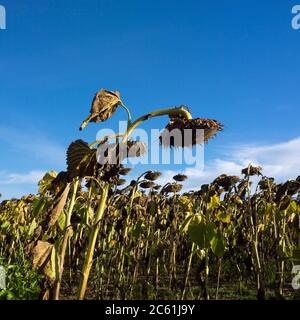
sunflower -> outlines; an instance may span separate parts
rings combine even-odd
[[[174,176],[173,179],[178,182],[182,182],[186,180],[188,177],[186,175],[182,174],[178,174]]]
[[[151,171],[150,171],[145,175],[145,179],[152,181],[154,181],[158,179],[161,175],[161,172],[155,171],[157,172]]]
[[[200,118],[190,119],[175,117],[176,118],[171,118],[168,124],[160,136],[160,143],[165,147],[191,147],[195,145],[205,143],[216,135],[217,132],[223,130],[223,125],[217,121],[208,119]]]

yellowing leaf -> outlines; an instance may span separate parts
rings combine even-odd
[[[214,196],[211,196],[210,201],[209,208],[213,210],[214,210],[214,209],[219,207],[220,201],[219,197],[216,193]]]
[[[220,211],[222,210],[218,211],[217,216],[216,215],[217,220],[227,224],[231,222],[231,214],[228,210],[228,212]]]

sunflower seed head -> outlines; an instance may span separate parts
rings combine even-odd
[[[217,132],[223,130],[223,125],[218,122],[219,121],[213,120],[200,118],[192,119],[188,119],[176,117],[177,118],[172,118],[160,136],[160,143],[165,147],[191,147],[198,144],[202,144],[207,142],[216,135]]]
[[[188,177],[186,175],[182,174],[178,174],[174,176],[173,179],[178,182],[182,182],[186,180]]]
[[[170,184],[164,187],[162,191],[165,193],[173,193],[180,192],[182,190],[182,186],[181,184],[173,183],[174,184]]]
[[[261,166],[253,166],[252,164],[248,164],[250,165],[246,168],[242,169],[242,174],[244,174],[246,176],[263,175],[261,174],[262,168]]]
[[[262,178],[258,183],[259,186],[261,190],[266,190],[273,187],[274,185],[274,178],[262,177]]]
[[[119,171],[119,174],[123,176],[124,176],[130,173],[131,172],[131,168],[127,168],[121,167]]]
[[[152,188],[156,186],[156,185],[155,183],[151,181],[146,181],[148,182],[144,182],[140,183],[140,187],[144,189]]]
[[[119,179],[121,178],[117,179],[117,185],[120,186],[124,185],[126,182],[126,180],[124,179]]]
[[[284,183],[285,184],[278,185],[278,189],[276,193],[276,202],[280,201],[285,195],[287,195],[291,196],[295,194],[300,191],[300,182],[299,182],[296,180],[289,180]]]
[[[144,178],[151,181],[155,181],[156,180],[161,176],[161,172],[157,172],[151,171],[152,172],[148,172],[144,177],[146,177]]]
[[[237,176],[229,176],[225,174],[222,174],[213,181],[213,184],[219,187],[223,187],[225,191],[227,191],[239,181],[241,179]]]

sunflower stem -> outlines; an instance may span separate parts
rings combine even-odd
[[[91,233],[89,239],[89,243],[87,253],[83,267],[81,284],[79,290],[78,296],[79,300],[83,300],[85,296],[86,289],[89,276],[92,265],[95,247],[96,242],[97,238],[100,228],[100,222],[103,216],[106,206],[110,185],[108,184],[107,184],[103,187],[102,194],[97,214],[95,218],[94,225],[92,228]]]
[[[178,108],[179,107],[174,107],[172,108],[164,109],[151,112],[147,114],[142,116],[136,120],[130,125],[122,139],[122,143],[125,143],[128,139],[131,134],[134,130],[136,128],[142,123],[147,120],[156,117],[167,115],[171,116],[172,115],[178,115],[176,116],[182,115],[186,118],[188,119],[192,119],[192,116],[189,111],[182,107]]]

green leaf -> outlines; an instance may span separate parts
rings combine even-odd
[[[61,231],[63,231],[65,228],[66,219],[66,215],[64,211],[62,211],[58,219],[57,223]]]
[[[132,235],[134,238],[138,238],[143,232],[145,228],[144,224],[140,221],[139,221],[134,228],[133,232],[132,230]]]
[[[35,219],[33,219],[31,224],[30,225],[29,231],[28,232],[28,236],[31,236],[34,232],[38,225]]]
[[[218,257],[220,258],[221,257],[224,255],[226,243],[225,239],[219,230],[212,239],[210,243],[211,245],[212,252]]]
[[[214,236],[215,230],[215,225],[212,223],[207,223],[201,222],[199,223],[191,222],[188,228],[188,233],[191,240],[192,241],[202,249],[208,249],[210,246],[210,242]]]

